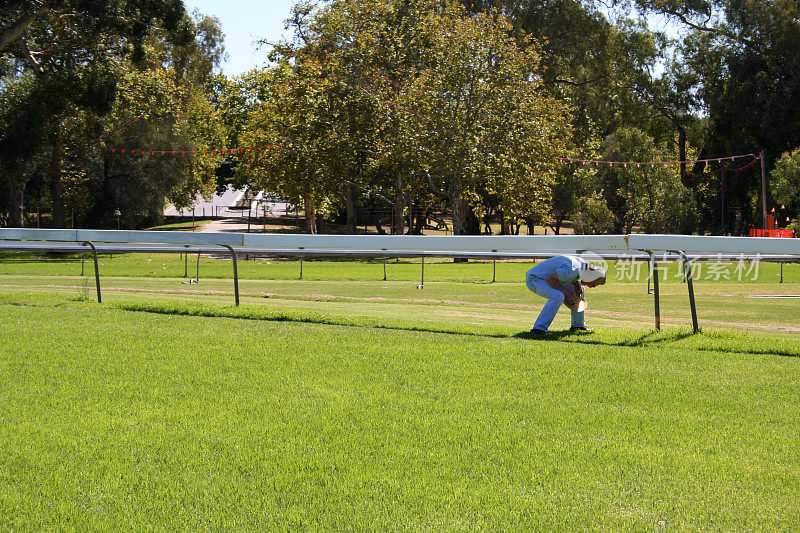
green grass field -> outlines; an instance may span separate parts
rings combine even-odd
[[[800,330],[799,299],[759,297],[800,295],[800,265],[785,265],[783,285],[776,282],[777,265],[763,265],[758,281],[699,281],[696,286],[701,334],[691,336],[686,287],[671,270],[662,286],[663,332],[652,331],[652,300],[645,282],[612,282],[590,294],[587,316],[595,334],[566,334],[569,313],[561,312],[547,341],[526,335],[542,303],[520,282],[526,263],[497,263],[497,283],[493,283],[491,263],[426,263],[425,289],[418,289],[419,262],[387,263],[387,282],[380,262],[305,262],[303,281],[296,261],[240,261],[242,305],[234,308],[229,261],[202,257],[200,283],[188,284],[178,256],[117,256],[102,259],[103,304],[95,304],[91,262],[80,277],[80,260],[39,261],[24,255],[5,255],[0,266],[0,529],[403,530],[795,530],[800,520]]]

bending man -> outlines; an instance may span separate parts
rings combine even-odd
[[[571,331],[581,330],[588,331],[585,324],[584,312],[578,310],[578,304],[583,292],[582,286],[593,287],[604,284],[606,280],[606,273],[604,269],[595,266],[576,256],[557,256],[546,260],[527,271],[526,276],[526,285],[534,293],[548,300],[537,319],[531,333],[535,335],[545,335],[563,302],[572,310]]]

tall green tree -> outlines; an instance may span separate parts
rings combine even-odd
[[[774,158],[800,144],[800,76],[798,70],[800,63],[800,7],[795,0],[777,0],[770,2],[759,2],[752,0],[694,0],[690,2],[679,2],[675,0],[636,0],[635,4],[642,12],[663,14],[682,26],[684,31],[670,75],[690,103],[693,113],[705,117],[707,125],[697,142],[710,157],[756,152],[763,148],[767,154],[767,172],[771,170]],[[729,191],[729,202],[743,213],[747,224],[760,225],[761,218],[756,207],[761,205],[760,168],[736,176],[736,187]],[[713,170],[719,170],[716,164],[710,170],[699,164],[693,170],[691,179],[684,173],[684,182],[688,187],[699,188],[713,186]],[[703,202],[702,211],[718,219],[718,202]]]
[[[777,161],[772,176],[772,193],[776,201],[781,204],[789,206],[789,213],[796,216],[800,211],[800,148],[784,153]]]
[[[517,224],[524,218],[543,221],[550,199],[559,155],[566,152],[570,135],[569,112],[564,104],[540,91],[541,83],[535,80],[539,58],[538,48],[530,41],[520,43],[512,37],[511,26],[503,17],[490,15],[464,16],[462,8],[454,6],[447,11],[432,18],[432,66],[420,73],[407,94],[409,132],[417,141],[424,169],[435,189],[446,196],[452,209],[455,234],[467,234],[474,209],[481,204],[480,189],[497,196],[499,209],[505,218]]]
[[[312,26],[319,37],[319,48],[329,59],[328,64],[334,76],[350,95],[352,106],[346,115],[350,122],[351,145],[356,155],[354,160],[360,170],[358,183],[363,192],[385,202],[392,208],[394,232],[401,234],[405,232],[405,209],[420,195],[427,192],[416,130],[409,120],[407,93],[417,76],[430,66],[433,29],[428,23],[431,17],[441,7],[431,0],[383,0],[376,2],[363,2],[356,0],[344,0],[331,3],[322,10]]]
[[[263,74],[262,83],[269,89],[264,99],[251,115],[246,132],[242,137],[248,145],[263,148],[247,155],[243,160],[242,171],[248,173],[250,183],[255,187],[278,193],[304,206],[306,229],[308,233],[317,233],[317,212],[325,197],[325,181],[329,174],[327,154],[329,125],[323,120],[320,108],[326,105],[324,82],[319,73],[319,66],[305,62],[299,69],[285,60]]]
[[[189,83],[177,83],[174,71],[162,68],[142,69],[131,66],[120,69],[117,96],[113,110],[103,118],[104,130],[113,132],[100,143],[92,143],[86,148],[82,162],[86,175],[85,181],[78,187],[84,200],[80,210],[84,215],[80,222],[89,226],[108,224],[115,210],[121,210],[124,227],[136,227],[145,223],[156,223],[162,219],[165,198],[179,208],[190,207],[199,193],[210,197],[216,187],[214,172],[223,157],[221,150],[225,145],[225,128],[219,113],[202,87]],[[137,149],[132,155],[129,149]],[[121,148],[128,149],[123,155]]]
[[[299,13],[296,23],[299,43],[277,47],[278,66],[272,69],[272,90],[250,131],[261,137],[296,141],[303,148],[253,155],[262,176],[275,188],[305,199],[307,213],[314,208],[305,198],[347,197],[338,187],[357,185],[365,194],[392,204],[395,231],[403,234],[408,207],[433,193],[443,194],[454,214],[455,234],[479,232],[474,211],[482,205],[482,193],[494,195],[508,220],[542,216],[550,196],[556,159],[565,149],[569,131],[567,106],[544,93],[537,72],[538,51],[534,43],[516,41],[511,27],[500,14],[471,16],[460,6],[420,0],[387,0],[369,3],[352,0],[340,0],[315,11]]]
[[[7,116],[1,119],[9,127],[0,132],[0,155],[7,173],[4,179],[12,195],[24,189],[25,183],[16,178],[26,175],[19,170],[40,150],[46,149],[50,155],[47,173],[54,226],[65,225],[63,169],[67,158],[65,141],[80,119],[97,125],[95,118],[101,117],[111,110],[115,95],[114,66],[122,61],[143,59],[146,39],[156,27],[164,28],[166,35],[177,43],[190,40],[192,35],[187,26],[182,3],[178,0],[158,0],[151,2],[92,0],[25,0],[6,2],[0,9],[0,56],[13,66],[4,82],[5,90],[12,90],[19,95],[15,107],[1,111]]]
[[[608,207],[615,217],[613,228],[614,233],[632,233],[636,227],[647,233],[689,233],[694,229],[696,216],[695,205],[691,192],[685,189],[675,177],[674,170],[662,165],[629,164],[625,165],[600,165],[596,175],[597,182]],[[605,140],[601,149],[604,161],[667,161],[675,154],[659,147],[648,134],[635,128],[621,128]]]

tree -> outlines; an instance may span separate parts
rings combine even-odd
[[[179,159],[139,154],[136,160],[111,151],[113,146],[189,150],[222,145],[221,125],[207,91],[223,53],[217,21],[200,16],[194,21],[185,16],[175,30],[151,27],[136,39],[142,53],[134,63],[134,43],[126,41],[127,28],[118,35],[107,34],[99,41],[72,39],[85,63],[42,53],[39,73],[22,64],[23,70],[7,79],[4,96],[14,95],[15,105],[0,112],[0,117],[10,128],[0,144],[0,158],[17,166],[8,165],[7,188],[23,186],[31,175],[29,159],[41,170],[40,159],[46,156],[45,179],[36,179],[36,190],[50,199],[55,227],[64,225],[65,205],[78,209],[77,223],[95,226],[108,223],[115,208],[121,208],[124,222],[131,227],[161,218],[165,196],[180,206],[194,201],[196,193],[213,191],[213,182],[208,179],[212,156]],[[29,26],[28,31],[50,31],[41,24],[52,20],[46,17]],[[111,32],[107,17],[96,23]],[[32,42],[45,42],[38,37]],[[45,14],[54,14],[48,7]]]
[[[169,31],[178,30],[185,13],[181,0],[155,0],[144,2],[133,0],[9,0],[0,7],[0,53],[28,63],[35,71],[53,70],[55,65],[63,60],[65,51],[69,51],[76,58],[84,54],[94,54],[101,43],[110,49],[117,38],[124,39],[135,59],[143,57],[144,41],[155,26],[163,25]],[[187,42],[192,37],[184,33],[181,37]]]
[[[339,93],[336,101],[347,102],[346,106],[327,104],[316,108],[335,108],[337,112],[326,111],[331,127],[326,130],[327,144],[347,147],[336,151],[339,161],[350,161],[346,168],[358,168],[366,193],[392,204],[396,231],[404,232],[406,208],[429,187],[446,197],[454,214],[454,231],[458,234],[478,231],[474,210],[481,201],[479,190],[497,196],[508,220],[534,215],[541,218],[553,178],[552,166],[562,149],[567,125],[566,107],[539,93],[540,84],[533,78],[539,56],[533,43],[525,42],[520,49],[509,26],[500,16],[470,16],[460,7],[421,0],[399,0],[371,3],[344,0],[331,3],[317,13],[303,11],[297,26],[301,46],[278,49],[283,57],[292,57],[294,69],[306,69],[315,64]]]
[[[596,181],[597,170],[587,165],[573,165],[564,165],[553,187],[553,194],[549,214],[550,226],[556,234],[560,234],[563,225],[566,220],[579,214],[588,208],[583,199],[592,195],[602,198],[592,187]],[[585,223],[582,232],[587,233]],[[533,225],[535,221],[530,221],[529,225]]]
[[[264,99],[251,115],[247,132],[243,137],[252,146],[259,146],[259,150],[247,155],[243,162],[243,169],[253,186],[278,193],[304,205],[306,228],[307,233],[317,233],[317,210],[324,198],[324,182],[329,161],[326,157],[326,132],[328,125],[321,118],[317,108],[325,105],[324,90],[320,84],[325,82],[319,75],[318,67],[305,62],[301,68],[295,68],[287,61],[281,61],[278,65],[264,73],[262,82],[265,87],[270,87]]]
[[[540,74],[542,89],[572,108],[573,137],[571,147],[585,159],[609,135],[622,127],[633,126],[643,129],[662,143],[673,143],[669,135],[672,122],[685,129],[691,121],[686,107],[674,91],[675,86],[667,76],[656,77],[658,63],[664,59],[671,42],[664,33],[651,29],[643,20],[614,14],[607,4],[583,0],[532,0],[524,2],[505,0],[463,0],[472,12],[490,12],[494,7],[508,16],[520,38],[533,37],[541,46]],[[572,174],[574,169],[562,168],[555,181],[549,222],[554,231],[559,232],[564,221],[573,215],[581,197],[596,192],[585,188],[592,182]],[[663,109],[670,109],[669,116]]]
[[[466,17],[460,7],[454,7],[432,18],[432,66],[420,73],[406,96],[408,120],[422,156],[424,167],[435,189],[447,197],[453,212],[454,234],[465,234],[473,207],[480,204],[479,187],[499,197],[499,207],[505,218],[518,223],[525,217],[543,220],[548,206],[558,157],[566,151],[570,132],[568,111],[563,104],[543,94],[534,73],[538,72],[538,48],[531,42],[516,43],[511,34],[511,26],[501,17],[482,15]]]
[[[616,222],[615,217],[608,207],[605,201],[600,193],[594,193],[577,198],[574,208],[574,229],[576,234],[594,235],[605,234],[613,231]]]
[[[0,10],[0,56],[14,65],[3,87],[14,87],[20,98],[15,108],[3,110],[7,116],[4,121],[13,128],[0,132],[0,154],[10,172],[6,179],[10,192],[24,190],[24,184],[12,177],[25,175],[17,171],[45,145],[50,157],[47,171],[54,226],[59,227],[65,224],[62,170],[65,163],[65,136],[75,128],[76,120],[85,120],[91,123],[111,110],[115,94],[114,66],[123,58],[142,59],[146,39],[159,24],[167,31],[167,35],[177,43],[192,37],[186,26],[182,4],[179,0],[158,0],[151,2],[92,0],[85,1],[25,0],[6,3]]]
[[[780,154],[800,145],[800,83],[796,68],[800,61],[800,27],[797,23],[800,8],[795,0],[778,0],[771,2],[758,2],[747,0],[636,0],[635,4],[642,12],[663,14],[680,24],[685,30],[671,68],[670,77],[682,92],[693,113],[704,117],[707,125],[697,142],[711,157],[756,152],[763,148],[767,154]],[[729,201],[743,210],[745,222],[740,229],[746,229],[746,222],[761,221],[754,206],[761,204],[759,183],[760,177],[753,173],[744,185],[729,192]],[[705,165],[697,164],[690,175],[683,172],[684,182],[689,187],[700,189],[711,186],[712,172],[704,172]],[[699,190],[698,199],[702,212],[716,219],[719,207],[716,202],[708,203]],[[768,158],[767,171],[771,170]]]
[[[778,203],[789,205],[792,212],[797,213],[800,209],[800,147],[790,152],[784,153],[778,160],[772,173],[771,189],[775,199]]]
[[[647,233],[682,232],[691,232],[694,223],[695,211],[692,195],[675,178],[674,171],[662,165],[632,165],[601,165],[597,173],[598,187],[602,193],[608,207],[615,217],[613,232],[618,233],[631,233],[637,226]],[[632,161],[641,162],[669,160],[672,154],[659,148],[651,137],[636,128],[622,128],[606,139],[601,149],[604,161]]]
[[[632,105],[637,106],[639,115],[648,113],[637,95],[652,81],[651,71],[656,61],[661,57],[666,41],[664,36],[631,19],[612,20],[598,8],[600,3],[582,0],[531,0],[524,2],[505,0],[463,0],[470,11],[488,13],[495,9],[507,16],[520,38],[532,38],[541,44],[541,70],[542,84],[554,94],[569,99],[576,110],[575,117],[576,134],[583,140],[594,133],[604,136],[631,120]]]
[[[349,111],[341,115],[349,125],[346,130],[359,178],[358,185],[364,193],[384,201],[392,207],[394,231],[399,234],[405,233],[405,210],[426,188],[420,157],[417,134],[409,120],[407,93],[417,75],[429,66],[432,27],[426,23],[440,7],[433,0],[389,0],[368,3],[355,0],[340,0],[321,10],[312,27],[319,40],[318,50],[327,57],[328,68],[351,103]]]
[[[121,70],[114,110],[104,118],[105,129],[116,132],[105,138],[105,142],[89,146],[83,166],[87,169],[86,202],[83,206],[87,217],[82,221],[93,227],[108,221],[116,208],[121,210],[123,223],[128,227],[135,227],[145,222],[157,222],[162,218],[165,197],[179,208],[191,206],[200,192],[210,197],[216,187],[214,170],[222,159],[221,150],[207,150],[224,146],[225,131],[218,112],[201,86],[176,84],[174,71],[160,68],[141,70],[132,67]],[[111,146],[137,148],[136,152],[121,153],[120,149],[110,150]]]

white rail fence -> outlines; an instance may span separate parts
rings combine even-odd
[[[422,257],[422,284],[424,284],[424,257],[507,258],[536,258],[557,255],[590,252],[612,257],[624,253],[642,253],[649,254],[654,298],[655,326],[660,330],[660,302],[656,253],[661,252],[676,253],[684,264],[694,332],[699,332],[689,254],[735,254],[764,255],[790,259],[800,256],[800,239],[635,234],[597,236],[400,236],[316,235],[229,233],[196,233],[190,232],[59,229],[29,229],[1,228],[0,233],[0,250],[26,250],[75,252],[91,250],[94,258],[97,299],[102,302],[97,252],[132,253],[170,252],[175,253],[219,253],[223,249],[232,257],[235,301],[239,305],[237,254],[270,254],[288,256],[314,256],[387,257]]]

